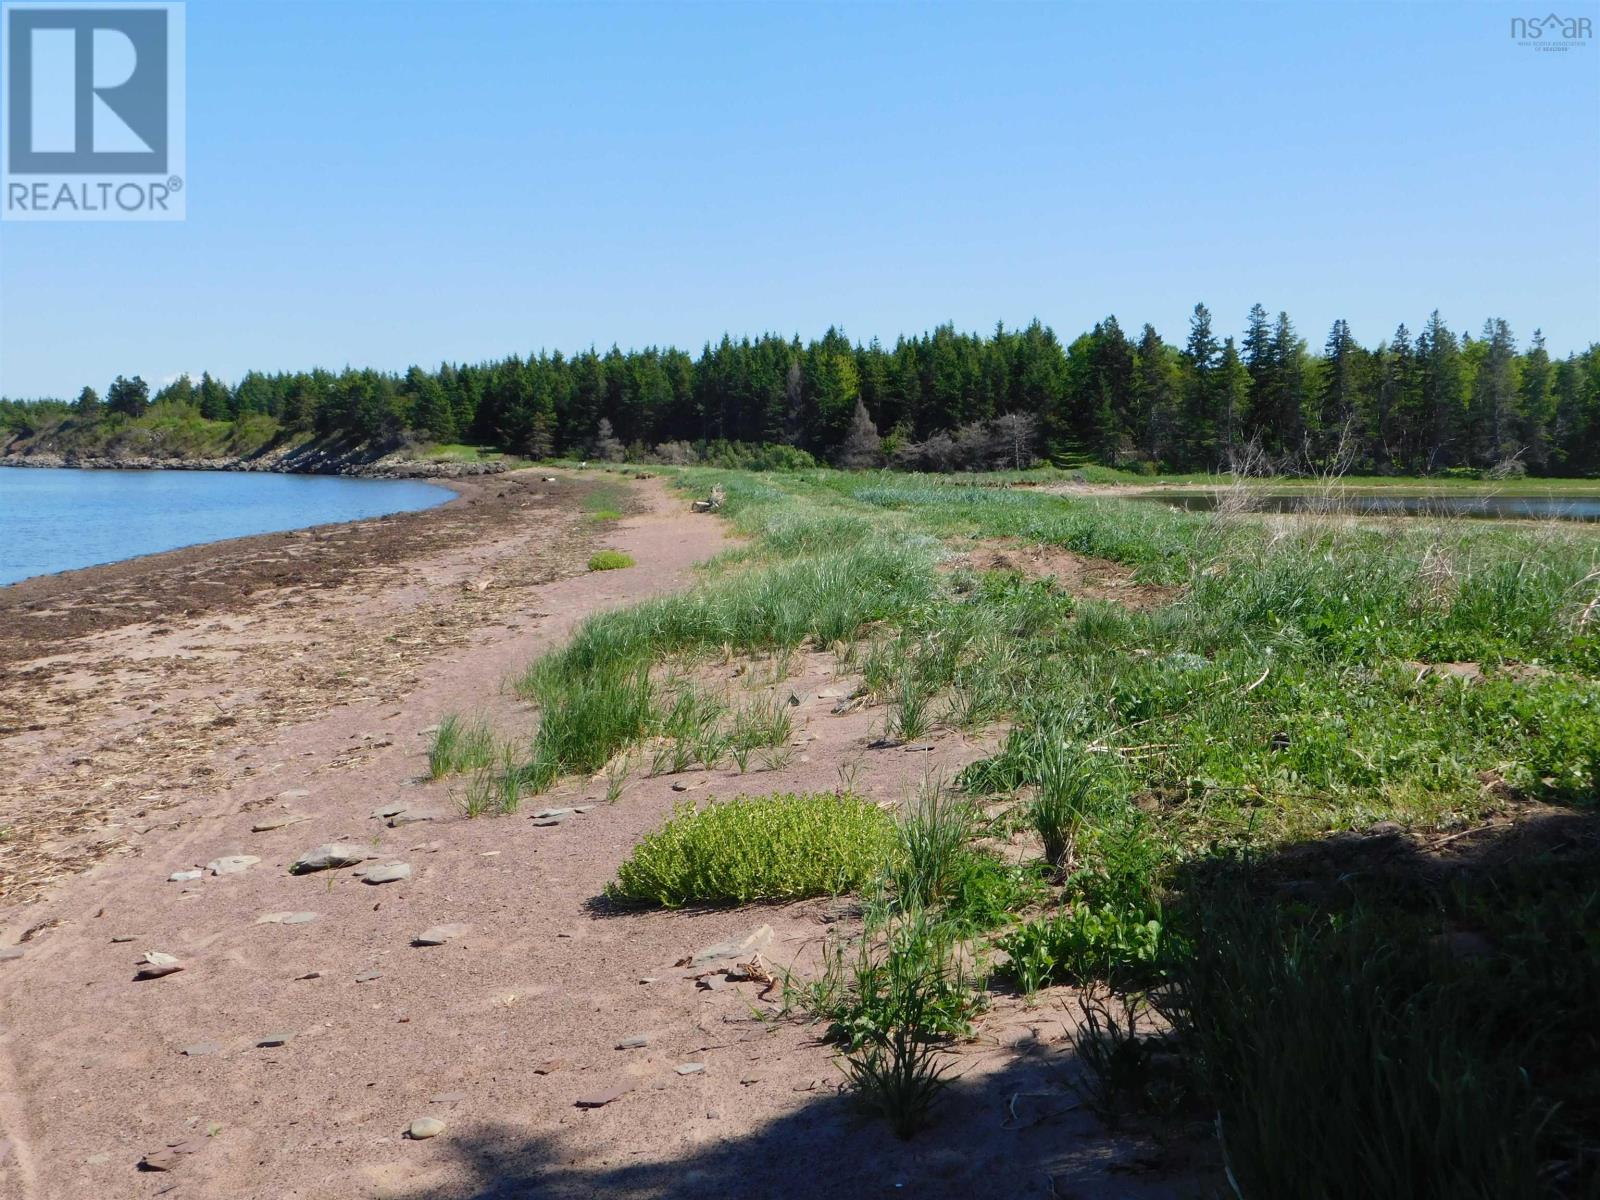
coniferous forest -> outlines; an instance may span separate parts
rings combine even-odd
[[[774,461],[950,471],[1025,466],[1042,456],[1087,459],[1146,472],[1226,469],[1247,455],[1256,467],[1294,473],[1336,467],[1368,473],[1429,474],[1455,468],[1567,476],[1600,473],[1600,343],[1560,359],[1549,354],[1537,329],[1521,346],[1505,320],[1491,319],[1474,335],[1452,331],[1436,311],[1414,332],[1404,324],[1375,346],[1362,346],[1342,319],[1314,346],[1284,314],[1253,306],[1240,337],[1223,335],[1204,304],[1196,306],[1181,344],[1172,344],[1149,324],[1134,332],[1110,316],[1066,345],[1042,323],[977,336],[943,325],[922,336],[857,345],[835,328],[809,343],[775,335],[707,343],[697,355],[675,348],[548,353],[390,374],[369,369],[247,374],[236,383],[182,377],[155,392],[139,377],[115,379],[103,396],[87,386],[74,403],[0,401],[0,428],[23,429],[44,409],[82,423],[140,417],[153,403],[189,407],[211,421],[270,419],[278,433],[378,442],[410,435],[433,441],[491,444],[518,454],[692,461],[716,445],[783,447]]]

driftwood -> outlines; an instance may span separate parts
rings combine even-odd
[[[725,491],[721,484],[714,486],[708,499],[694,501],[692,505],[692,512],[714,512],[721,508],[725,500]]]

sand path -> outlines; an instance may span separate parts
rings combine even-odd
[[[795,751],[772,770],[633,779],[613,805],[601,784],[578,780],[512,817],[465,819],[446,784],[424,782],[426,730],[445,712],[484,712],[504,734],[533,728],[535,714],[502,687],[507,674],[561,641],[586,614],[689,585],[693,566],[726,546],[724,528],[654,482],[633,484],[637,513],[599,535],[572,511],[538,508],[485,539],[435,548],[396,577],[347,582],[338,599],[279,608],[277,591],[223,620],[215,613],[165,621],[166,632],[108,630],[124,660],[151,644],[196,658],[198,671],[137,720],[109,701],[93,709],[98,724],[128,720],[131,757],[203,696],[251,713],[215,731],[216,750],[186,749],[158,809],[110,822],[115,847],[85,872],[28,889],[0,913],[0,945],[22,950],[0,965],[0,1196],[31,1200],[168,1195],[197,1197],[830,1196],[1184,1196],[1172,1150],[1141,1137],[1109,1138],[1076,1100],[1060,1008],[999,998],[978,1039],[952,1056],[953,1084],[932,1130],[905,1144],[839,1094],[840,1074],[814,1028],[776,1018],[778,997],[749,982],[703,988],[681,959],[765,924],[769,962],[805,962],[849,907],[821,901],[773,908],[617,915],[592,904],[637,839],[687,795],[836,787],[843,771],[862,792],[892,799],[982,753],[982,744],[948,734],[919,749],[867,750],[882,714],[831,715],[832,662],[817,654],[795,659]],[[280,659],[356,645],[398,656],[360,676],[348,661],[322,692],[276,708],[256,695]],[[15,735],[50,742],[29,760],[28,786],[42,786],[90,732],[53,727]],[[617,546],[638,560],[631,570],[574,574],[570,560],[533,572],[538,555],[570,557],[596,543]],[[359,866],[293,877],[287,866],[304,851],[333,841],[364,857]],[[177,956],[182,972],[135,983],[135,957],[149,949]],[[260,859],[238,872],[169,883],[168,876],[234,854]],[[409,865],[410,878],[374,886],[356,873],[391,862]],[[413,946],[416,934],[443,923],[465,927],[441,945]],[[420,1117],[442,1121],[444,1133],[420,1142],[404,1135]],[[535,812],[587,806],[552,826]],[[371,815],[378,808],[404,808],[397,827]],[[282,913],[316,914],[298,924],[260,920]],[[160,752],[138,768],[161,779]],[[139,1168],[150,1154],[170,1170]]]

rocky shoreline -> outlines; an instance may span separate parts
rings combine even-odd
[[[165,458],[142,455],[84,455],[43,450],[0,453],[0,467],[35,469],[159,470],[227,471],[333,475],[385,479],[448,479],[500,474],[509,469],[506,462],[434,462],[408,457],[403,450],[376,451],[372,446],[331,448],[313,443],[271,450],[256,455],[209,458]]]

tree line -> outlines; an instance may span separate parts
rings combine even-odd
[[[943,325],[921,336],[857,345],[836,328],[807,343],[775,335],[707,343],[697,356],[675,347],[540,354],[393,374],[367,369],[247,374],[232,386],[208,375],[180,378],[155,392],[139,377],[115,379],[103,398],[86,386],[71,409],[76,419],[138,418],[153,404],[188,405],[213,421],[266,414],[286,433],[379,441],[404,436],[494,444],[528,456],[573,455],[691,458],[709,444],[790,447],[790,461],[824,460],[855,466],[886,463],[933,470],[1023,465],[1038,455],[1086,457],[1147,471],[1226,469],[1247,456],[1258,465],[1289,472],[1341,467],[1380,473],[1430,473],[1456,467],[1576,475],[1600,472],[1600,344],[1555,360],[1537,330],[1521,349],[1504,319],[1489,319],[1476,337],[1453,332],[1435,311],[1414,336],[1404,324],[1373,349],[1358,344],[1345,320],[1335,321],[1319,349],[1311,349],[1286,314],[1251,308],[1241,337],[1218,336],[1206,306],[1198,304],[1182,345],[1170,344],[1148,323],[1132,337],[1113,316],[1065,345],[1041,322],[978,336]],[[0,401],[0,422],[17,426],[29,405]]]

